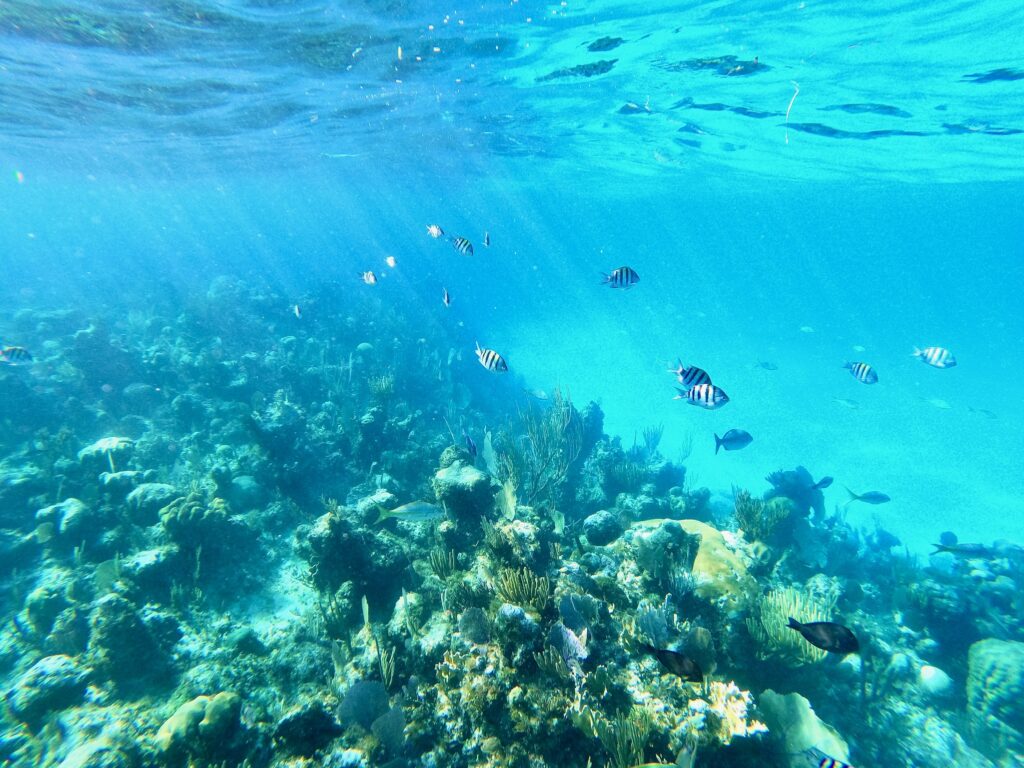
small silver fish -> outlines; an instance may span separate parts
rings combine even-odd
[[[451,297],[447,289],[443,289],[442,298],[443,303],[447,307],[451,307]]]
[[[292,308],[294,316],[298,319],[302,319],[302,312],[300,306],[296,303]]]
[[[483,239],[483,245],[486,247],[490,247],[491,241],[488,231],[485,231]]]
[[[883,493],[876,491],[870,491],[863,494],[856,494],[847,487],[846,490],[850,497],[848,503],[855,501],[859,501],[874,505],[882,504],[891,501],[891,497]]]
[[[392,510],[387,510],[378,504],[379,515],[375,524],[380,524],[390,519],[396,519],[404,522],[419,523],[431,522],[442,517],[444,513],[443,507],[423,501],[416,501],[400,506]]]
[[[426,227],[429,236],[435,239],[438,239],[444,236],[444,232],[442,228],[435,224],[431,224]]]
[[[955,358],[949,350],[941,347],[933,346],[922,349],[914,348],[913,356],[921,360],[931,366],[940,369],[955,367],[957,363]]]

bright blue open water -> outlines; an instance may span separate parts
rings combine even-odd
[[[643,426],[665,424],[664,451],[674,457],[692,443],[690,482],[727,496],[734,485],[762,489],[765,473],[802,464],[837,481],[826,493],[830,506],[847,500],[842,486],[891,494],[885,507],[850,506],[850,517],[881,523],[919,550],[949,527],[964,540],[1022,539],[1021,505],[1024,243],[1024,75],[1018,40],[1024,17],[1020,2],[837,2],[628,4],[616,2],[344,3],[309,2],[61,3],[5,1],[0,7],[0,312],[10,315],[25,307],[143,307],[158,292],[187,298],[224,272],[266,282],[299,301],[329,280],[342,286],[335,300],[362,289],[359,272],[377,270],[382,307],[422,301],[471,356],[474,340],[501,350],[522,388],[567,388],[577,402],[601,401],[608,429],[630,444]],[[678,357],[709,370],[733,401],[712,413],[676,401],[668,368]],[[627,293],[600,286],[600,272],[626,264],[637,270],[641,282]],[[948,346],[960,365],[936,370],[909,356],[915,346]],[[745,428],[756,440],[742,452],[714,454],[713,433]],[[431,222],[477,242],[472,259],[425,235]],[[865,359],[880,372],[878,385],[861,385],[841,365]],[[454,297],[448,312],[439,299],[443,287]]]

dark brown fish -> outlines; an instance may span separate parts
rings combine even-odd
[[[655,656],[668,671],[688,681],[699,682],[703,681],[703,673],[699,665],[694,660],[682,653],[664,649],[659,649],[647,644],[641,644],[640,649]]]
[[[819,649],[829,652],[843,654],[855,653],[859,652],[859,644],[857,639],[849,628],[833,622],[821,622],[801,623],[790,617],[788,627],[797,631],[810,643]]]

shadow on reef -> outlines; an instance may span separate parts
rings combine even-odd
[[[805,768],[817,752],[861,766],[1016,766],[1024,749],[1021,549],[1012,544],[951,546],[922,565],[883,530],[861,531],[826,510],[821,487],[803,467],[771,473],[763,495],[736,488],[729,499],[689,486],[685,467],[660,455],[661,427],[648,427],[630,448],[604,433],[600,407],[576,404],[558,391],[523,398],[522,383],[493,378],[423,316],[414,305],[386,313],[372,296],[333,312],[330,292],[311,297],[303,321],[279,310],[288,303],[273,291],[221,277],[182,309],[166,303],[93,317],[77,311],[22,310],[2,332],[38,349],[31,369],[0,369],[0,391],[10,403],[0,441],[0,585],[6,618],[0,634],[0,763],[88,768],[144,766],[632,766],[646,764]],[[849,626],[860,642],[861,654],[826,654],[790,628],[790,618]]]

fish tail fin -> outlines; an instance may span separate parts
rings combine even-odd
[[[600,284],[603,285],[611,283],[611,275],[603,272],[600,272],[602,279]]]
[[[386,521],[391,516],[389,511],[380,504],[375,504],[376,508],[378,512],[378,516],[373,525],[379,525]]]
[[[722,444],[722,439],[716,434],[718,433],[713,433],[714,435],[716,445],[715,446],[715,454],[717,455]]]
[[[912,353],[912,357],[913,357],[917,358],[922,356],[923,355],[923,351],[919,349],[919,348],[915,346]]]
[[[651,654],[655,653],[657,649],[650,644],[641,642],[638,647],[642,652]]]
[[[678,394],[672,398],[679,400],[686,399],[687,395],[686,391],[679,387],[675,387]]]
[[[933,552],[929,553],[931,555],[951,551],[951,547],[944,545],[940,543],[936,543],[931,545],[935,548]]]
[[[849,498],[848,503],[858,500],[860,497],[850,489],[844,485],[844,488],[848,494]]]
[[[802,624],[791,617],[788,617],[788,622],[787,627],[793,629],[799,630],[801,628]]]

